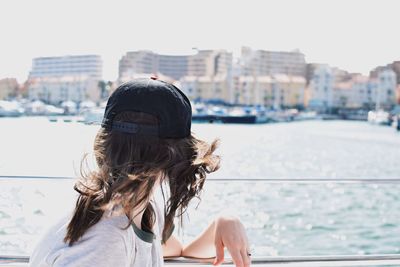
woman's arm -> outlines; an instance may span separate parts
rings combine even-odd
[[[178,239],[173,235],[171,235],[169,239],[165,242],[162,247],[163,249],[163,256],[166,257],[180,257],[182,254],[182,245]]]
[[[207,258],[215,257],[214,265],[220,265],[224,260],[224,246],[228,249],[233,261],[237,267],[245,267],[250,266],[249,247],[248,240],[243,225],[237,218],[229,217],[219,217],[208,226],[204,232],[188,245],[183,248],[182,255],[184,257]]]
[[[183,257],[206,258],[214,258],[215,256],[214,236],[215,226],[215,222],[212,222],[203,233],[198,236],[195,240],[184,248],[179,240],[173,235],[169,238],[163,246],[163,257],[177,257],[181,256]]]
[[[216,221],[214,220],[205,230],[190,243],[183,247],[182,254],[183,257],[203,258],[214,258],[216,255],[216,251],[214,243],[215,237],[215,227]]]
[[[198,258],[203,259],[215,258],[214,265],[220,265],[224,260],[224,246],[228,249],[233,261],[237,267],[250,267],[249,246],[246,234],[243,226],[238,219],[231,217],[220,217],[215,220],[197,237],[189,244],[183,247],[177,238],[173,236],[170,237],[163,246],[164,257],[177,257],[177,256]]]

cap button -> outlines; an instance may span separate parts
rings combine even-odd
[[[154,75],[150,77],[152,80],[157,80],[158,78],[158,77]]]

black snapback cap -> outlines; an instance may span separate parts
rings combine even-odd
[[[183,92],[173,85],[169,83],[152,78],[143,78],[130,81],[119,86],[110,96],[107,103],[102,123],[102,127],[113,131],[117,131],[132,134],[139,134],[157,136],[161,138],[181,138],[188,137],[191,132],[191,127],[192,111],[190,102]],[[114,122],[115,115],[126,111],[131,111],[147,113],[158,118],[158,125],[148,125],[135,123],[121,122]]]

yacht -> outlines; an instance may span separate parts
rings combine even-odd
[[[101,124],[104,114],[104,108],[100,107],[98,108],[93,108],[85,110],[82,114],[83,116],[83,122],[86,124]]]
[[[18,102],[14,101],[8,101],[0,100],[0,117],[16,117],[20,116],[24,113],[24,109],[22,108]]]
[[[385,125],[389,125],[390,121],[390,115],[389,113],[385,111],[380,109],[380,110],[373,111],[369,111],[368,114],[368,122],[373,123],[371,124]]]

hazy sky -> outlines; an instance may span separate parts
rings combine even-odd
[[[147,49],[170,54],[193,53],[192,47],[200,49],[213,49],[224,48],[238,55],[241,45],[249,46],[256,49],[275,50],[287,50],[300,49],[306,56],[306,62],[325,63],[355,72],[367,73],[373,67],[400,59],[400,1],[394,0],[266,0],[262,1],[242,0],[197,0],[122,1],[60,0],[0,0],[0,78],[9,77],[17,77],[20,82],[26,79],[34,57],[71,55],[86,53],[102,55],[103,61],[103,75],[105,79],[114,80],[118,73],[118,61],[125,52],[130,50]]]

